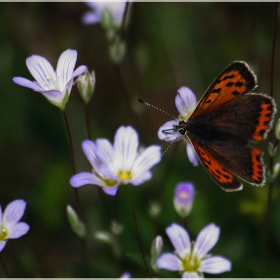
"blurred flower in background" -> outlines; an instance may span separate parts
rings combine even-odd
[[[131,274],[129,272],[125,272],[125,273],[121,275],[120,279],[127,279],[131,278]]]
[[[92,173],[84,172],[74,175],[70,180],[70,185],[73,187],[79,187],[88,184],[93,184],[102,187],[104,192],[110,195],[115,195],[117,191],[119,184],[126,184],[130,183],[135,186],[137,186],[152,178],[152,174],[150,169],[159,162],[161,158],[160,147],[156,145],[153,145],[141,151],[138,150],[139,142],[137,132],[130,126],[126,127],[122,126],[116,132],[113,146],[107,139],[98,139],[94,142],[86,139],[82,144],[82,148],[84,153],[90,162],[93,168]]]
[[[158,268],[156,264],[157,259],[161,253],[162,251],[163,245],[163,241],[161,236],[157,236],[153,241],[152,243],[151,250],[151,259],[150,263],[153,270],[157,273],[158,273]]]
[[[187,121],[189,117],[195,109],[197,102],[195,94],[187,87],[181,87],[178,91],[178,93],[175,98],[175,104],[180,114],[178,118],[179,121]],[[178,125],[178,120],[167,121],[163,126],[161,126],[158,131],[158,138],[167,142],[174,142],[180,140],[182,137],[177,130],[174,130],[174,125]],[[187,140],[186,149],[189,160],[195,166],[199,165],[199,161],[193,148],[190,142]],[[169,133],[162,132],[165,130],[169,130]]]
[[[2,251],[6,244],[9,238],[10,239],[14,239],[18,238],[27,233],[30,227],[26,223],[22,222],[19,222],[23,215],[26,207],[26,202],[23,200],[14,200],[14,201],[8,204],[4,212],[2,214],[2,210],[0,205],[0,252]]]
[[[185,218],[190,212],[192,208],[195,191],[194,186],[192,183],[188,182],[182,182],[177,185],[175,189],[174,200],[174,206],[177,213],[183,218]]]
[[[173,224],[166,229],[166,233],[168,236],[175,249],[175,253],[163,253],[157,260],[157,267],[163,269],[174,271],[178,271],[182,274],[182,278],[203,278],[203,273],[216,274],[222,273],[231,270],[231,262],[224,257],[208,255],[208,253],[218,241],[220,230],[216,225],[210,224],[201,230],[195,242],[192,243],[186,230],[182,227],[176,224]]]
[[[56,70],[55,72],[51,65],[44,57],[37,55],[33,55],[26,59],[26,64],[31,74],[35,78],[35,83],[25,78],[19,77],[14,77],[13,80],[16,84],[32,89],[35,91],[42,93],[49,102],[63,110],[65,109],[65,106],[69,98],[73,83],[73,79],[81,74],[86,71],[87,67],[83,65],[78,67],[74,72],[74,69],[77,58],[77,51],[68,49],[61,54],[58,61]]]

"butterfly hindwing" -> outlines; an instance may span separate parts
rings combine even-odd
[[[190,118],[194,118],[202,114],[206,114],[209,112],[221,107],[225,104],[244,94],[253,90],[257,85],[257,81],[256,77],[249,67],[246,62],[240,61],[236,61],[227,67],[214,81],[206,91],[202,97]]]

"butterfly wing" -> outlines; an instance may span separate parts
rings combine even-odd
[[[227,67],[213,82],[203,95],[194,111],[190,117],[190,119],[194,118],[202,114],[206,114],[216,109],[221,107],[225,104],[244,94],[253,90],[257,85],[257,81],[256,77],[249,67],[246,62],[240,61],[236,61]]]

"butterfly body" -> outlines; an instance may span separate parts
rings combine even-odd
[[[264,168],[261,151],[251,147],[251,142],[259,142],[264,140],[271,126],[275,109],[274,100],[265,94],[250,93],[257,85],[257,81],[255,76],[246,63],[237,61],[233,63],[222,72],[210,86],[202,97],[197,106],[187,121],[181,121],[173,128],[189,140],[202,164],[208,173],[221,188],[227,191],[233,191],[242,189],[242,185],[236,177],[238,177],[254,185],[263,185],[265,181]]]

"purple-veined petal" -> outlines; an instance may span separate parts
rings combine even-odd
[[[89,24],[95,24],[100,22],[100,16],[96,14],[98,13],[93,12],[89,11],[91,12],[87,12],[83,15],[82,19],[82,23],[86,25]]]
[[[114,144],[113,146],[114,150],[114,163],[115,167],[120,167],[117,169],[127,170],[131,170],[137,155],[137,151],[139,143],[138,138],[137,132],[131,127],[129,126],[127,127],[121,126],[117,131],[115,135]]]
[[[8,224],[11,226],[15,225],[22,217],[24,213],[26,206],[26,202],[23,200],[14,200],[14,201],[8,204],[3,214],[3,218],[2,223],[4,224]]]
[[[86,172],[81,172],[71,177],[70,181],[70,185],[73,187],[80,187],[89,184],[97,185],[102,187],[106,187],[106,185],[99,177],[92,173]]]
[[[178,125],[178,121],[174,120],[166,122],[163,126],[161,126],[158,131],[158,136],[160,140],[163,140],[167,142],[174,142],[179,141],[182,137],[177,130],[174,129],[174,125]]]
[[[176,224],[172,224],[172,225],[167,228],[166,227],[166,232],[169,238],[175,249],[177,254],[182,258],[183,258],[189,254],[190,253],[191,245],[190,239],[188,234],[186,230],[182,227],[181,226]]]
[[[0,224],[2,224],[2,208],[0,204]]]
[[[0,241],[0,253],[2,251],[6,244],[6,241]]]
[[[158,268],[173,271],[182,271],[183,269],[182,263],[180,259],[174,254],[170,253],[164,253],[157,259],[156,264]]]
[[[193,147],[191,143],[187,142],[186,146],[186,150],[189,160],[194,166],[198,166],[199,164],[199,160]]]
[[[203,277],[198,274],[199,273],[193,272],[184,272],[182,276],[182,279],[203,279]]]
[[[195,242],[194,247],[194,251],[198,258],[203,258],[214,246],[217,242],[219,237],[220,231],[219,227],[218,227],[214,224],[210,224],[201,230]]]
[[[14,77],[13,80],[13,82],[21,86],[23,86],[31,89],[35,91],[40,92],[43,90],[38,84],[31,81],[25,78],[21,77]]]
[[[142,175],[135,178],[134,177],[128,182],[131,184],[135,186],[136,186],[140,185],[149,180],[152,178],[152,173],[150,171],[146,171],[146,172],[140,174]]]
[[[97,157],[101,163],[97,170],[106,177],[113,178],[112,175],[116,173],[116,169],[113,165],[114,163],[113,159],[114,155],[114,151],[111,143],[106,139],[99,139],[97,140],[96,141],[96,148],[95,152]]]
[[[49,90],[47,91],[41,91],[42,94],[50,101],[56,105],[57,104],[61,104],[64,97],[64,94],[61,92],[57,90]]]
[[[96,145],[93,141],[89,140],[86,140],[82,142],[82,149],[85,155],[94,169],[97,169],[102,163],[98,157],[97,158],[96,151]]]
[[[49,90],[55,88],[55,86],[54,82],[56,78],[56,75],[52,66],[44,57],[36,55],[31,56],[26,59],[26,64],[31,74],[43,90]]]
[[[150,170],[153,166],[160,162],[161,158],[161,147],[159,146],[153,145],[143,150],[141,154],[139,154],[135,161],[132,169],[131,170],[132,173],[134,178],[136,178],[141,177],[143,173],[145,173]]]
[[[192,113],[196,106],[196,102],[197,103],[195,94],[187,87],[181,87],[178,91],[178,93],[175,98],[175,104],[180,114],[181,115],[187,117]]]
[[[217,274],[229,271],[231,271],[231,263],[228,259],[221,257],[217,256],[213,256],[202,261],[200,265],[200,271],[203,272],[211,274]]]
[[[105,193],[111,196],[115,196],[117,192],[118,188],[118,185],[117,185],[113,187],[106,187],[102,188]]]
[[[18,223],[14,226],[11,228],[11,233],[8,234],[7,239],[13,239],[18,238],[27,233],[30,227],[26,223],[22,222],[21,222],[19,223]]]
[[[77,51],[68,49],[61,54],[58,61],[57,66],[56,72],[58,80],[58,85],[60,90],[63,92],[67,84],[71,79],[73,74],[77,58]]]
[[[73,79],[78,76],[82,74],[87,70],[87,66],[83,65],[79,66],[73,73],[71,79]]]

